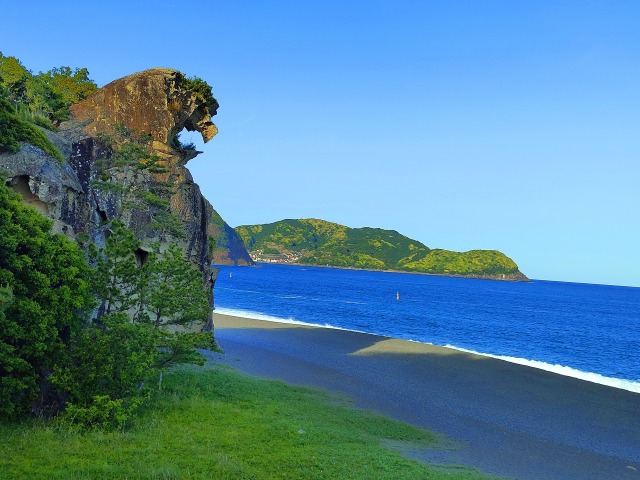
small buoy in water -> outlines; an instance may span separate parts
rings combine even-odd
[[[229,277],[232,278],[232,273],[231,271]]]
[[[400,295],[398,291],[396,294],[396,299],[397,301],[400,300]]]

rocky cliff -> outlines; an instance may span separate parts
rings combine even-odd
[[[133,229],[143,245],[179,243],[187,255],[200,269],[209,285],[215,280],[215,269],[209,269],[212,257],[218,263],[246,265],[253,262],[233,229],[227,225],[203,196],[185,164],[200,152],[180,144],[178,134],[185,129],[200,132],[206,143],[218,132],[210,118],[216,114],[218,103],[206,95],[179,71],[157,68],[133,74],[110,83],[70,109],[72,119],[61,124],[58,132],[46,134],[68,160],[62,163],[29,144],[23,144],[18,152],[0,155],[0,169],[13,189],[22,194],[25,201],[55,221],[54,229],[82,243],[90,240],[99,245],[104,244],[108,221],[117,218]]]

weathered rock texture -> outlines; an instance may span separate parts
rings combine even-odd
[[[69,161],[62,164],[27,143],[16,154],[0,155],[0,170],[14,189],[22,194],[24,199],[53,220],[55,230],[82,241],[90,239],[100,246],[105,240],[105,223],[117,217],[134,230],[144,245],[159,242],[166,245],[171,242],[180,244],[188,256],[200,269],[206,282],[212,286],[217,270],[209,268],[212,258],[218,263],[247,265],[252,262],[242,242],[202,195],[185,164],[200,152],[182,149],[175,138],[184,129],[200,132],[207,143],[218,131],[210,118],[216,114],[217,103],[208,102],[185,86],[185,75],[175,70],[158,68],[136,73],[110,83],[82,102],[70,107],[72,118],[61,125],[58,134],[47,134]],[[101,159],[109,158],[114,150],[103,138],[115,133],[118,124],[132,131],[150,135],[149,152],[158,157],[161,168],[151,171],[132,168],[124,170],[100,167]],[[179,219],[178,229],[173,230],[158,226],[158,216],[167,208],[139,200],[149,192],[167,204],[173,217]],[[100,183],[120,186],[120,191],[104,191],[95,186]]]
[[[170,145],[177,134],[185,128],[189,131],[199,131],[206,143],[217,134],[217,129],[210,119],[216,114],[217,105],[210,106],[184,87],[184,73],[169,69],[157,68],[133,74],[112,82],[96,92],[86,100],[71,107],[71,113],[75,120],[82,122],[91,121],[84,129],[85,134],[95,137],[100,133],[112,133],[116,124],[122,124],[133,130],[151,135],[154,149],[169,156],[176,156]]]

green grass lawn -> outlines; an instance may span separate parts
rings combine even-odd
[[[112,432],[97,431],[81,432],[55,422],[26,422],[0,426],[0,479],[94,479],[117,478],[142,479],[386,479],[457,479],[486,478],[472,470],[461,468],[430,468],[401,456],[398,452],[385,448],[384,444],[400,444],[426,448],[438,441],[434,434],[363,411],[350,408],[338,399],[317,391],[251,377],[224,366],[212,368],[183,368],[165,375],[162,391],[128,430]]]

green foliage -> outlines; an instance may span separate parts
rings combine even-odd
[[[60,162],[64,161],[63,157],[59,150],[51,143],[43,132],[37,127],[19,117],[8,100],[0,98],[0,153],[5,152],[15,152],[19,150],[20,146],[19,142],[24,142],[29,143],[39,148]]]
[[[22,205],[19,196],[11,192],[0,180],[0,418],[16,417],[29,412],[55,413],[67,404],[66,418],[72,423],[85,427],[121,427],[149,396],[149,390],[142,387],[149,378],[156,378],[162,370],[179,363],[203,364],[203,358],[195,348],[210,347],[211,335],[192,333],[171,333],[159,327],[191,324],[209,318],[209,303],[200,272],[184,259],[180,249],[172,245],[163,256],[154,251],[145,264],[138,265],[135,252],[139,245],[135,235],[115,220],[111,226],[111,233],[102,249],[90,247],[90,257],[97,268],[91,270],[78,246],[62,236],[48,233],[52,223],[33,210]],[[93,324],[86,321],[96,299],[101,303],[101,315]]]
[[[92,284],[94,293],[106,314],[114,312],[127,312],[135,303],[134,296],[138,287],[138,274],[136,266],[135,251],[138,247],[139,243],[133,232],[125,228],[121,222],[114,220],[111,224],[110,233],[104,249],[97,250],[94,245],[90,245],[89,250],[90,258],[95,267],[92,271]]]
[[[5,285],[0,285],[0,311],[4,311],[13,301],[14,297],[12,289],[8,285],[4,286]]]
[[[157,355],[155,331],[147,326],[132,323],[127,315],[120,313],[101,316],[100,321],[85,329],[74,339],[72,352],[74,359],[74,383],[67,386],[72,395],[72,402],[87,403],[95,396],[107,395],[113,398],[122,398],[136,395],[139,390],[139,382],[144,379],[147,371],[154,365]]]
[[[71,105],[84,99],[97,89],[96,84],[90,79],[88,70],[84,68],[73,70],[69,67],[64,66],[34,75],[22,65],[16,57],[4,57],[0,51],[0,83],[7,92],[8,100],[17,105],[21,105],[30,111],[47,118],[51,122],[59,122],[68,119],[68,110]]]
[[[156,377],[165,369],[173,365],[187,363],[204,364],[204,357],[195,349],[211,347],[211,335],[202,333],[170,332],[164,327],[185,327],[207,319],[210,314],[208,292],[203,288],[202,274],[189,262],[185,260],[181,249],[171,244],[162,255],[156,250],[147,253],[146,260],[136,259],[135,251],[139,251],[139,243],[134,234],[117,221],[113,221],[110,234],[103,249],[90,248],[90,257],[96,266],[92,278],[93,289],[104,313],[92,327],[85,329],[72,344],[73,367],[58,370],[54,376],[57,386],[70,392],[71,412],[66,417],[71,421],[85,427],[122,427],[136,409],[147,397],[147,390],[140,388],[149,378]],[[109,415],[96,408],[95,401],[99,401],[110,408]]]
[[[170,245],[167,251],[161,256],[154,253],[144,267],[147,271],[147,309],[156,327],[172,325],[187,325],[208,318],[210,310],[208,293],[203,287],[203,278],[201,273],[189,262],[185,260],[181,249],[174,245]]]
[[[201,366],[205,364],[206,360],[204,356],[195,349],[199,348],[204,349],[211,349],[211,335],[206,333],[186,332],[169,333],[167,330],[159,329],[155,330],[158,336],[156,346],[158,349],[158,354],[154,368],[162,370],[178,364],[191,364]]]
[[[54,68],[46,72],[41,72],[33,79],[41,82],[46,85],[49,95],[47,104],[50,108],[51,112],[50,116],[55,120],[62,121],[68,119],[68,110],[70,106],[86,98],[92,93],[97,90],[97,85],[89,77],[89,71],[85,68],[77,68],[74,70],[67,66],[62,66],[58,68]]]
[[[35,109],[30,109],[22,104],[16,104],[16,112],[20,118],[28,122],[36,125],[46,129],[50,131],[55,131],[56,128],[48,117],[45,113],[39,110]]]
[[[160,168],[160,158],[151,152],[149,145],[152,140],[151,136],[143,132],[137,132],[129,128],[122,124],[117,124],[114,129],[114,134],[99,134],[100,140],[112,150],[111,155],[106,158],[96,159],[96,167],[101,171],[113,169],[125,169],[134,168],[138,170],[144,170],[153,167]]]
[[[56,369],[50,380],[61,390],[69,393],[67,409],[65,417],[69,422],[84,427],[121,428],[143,402],[149,398],[149,390],[142,387],[143,381],[150,376],[159,354],[157,347],[157,332],[147,325],[133,324],[127,315],[120,313],[102,316],[99,322],[84,329],[73,339],[71,353],[73,360],[72,364],[63,369]]]
[[[294,258],[296,263],[352,268],[384,270],[399,270],[413,272],[451,275],[488,276],[513,275],[519,273],[517,265],[502,253],[494,250],[474,250],[462,253],[443,250],[432,250],[421,243],[404,236],[395,231],[367,227],[361,228],[350,228],[333,223],[314,219],[284,220],[270,224],[239,226],[236,231],[247,247],[255,253],[259,252],[264,255],[279,256],[290,259]]]
[[[111,154],[94,162],[101,180],[92,181],[92,186],[99,191],[115,196],[120,206],[118,210],[121,214],[115,219],[120,219],[123,212],[141,211],[149,218],[148,227],[156,231],[162,240],[167,234],[179,239],[185,237],[184,226],[180,219],[170,211],[169,200],[174,191],[173,185],[157,180],[153,175],[167,172],[162,159],[150,149],[151,138],[148,134],[136,132],[122,125],[116,125],[115,134],[101,135],[101,140],[112,150]]]
[[[129,399],[118,398],[114,400],[109,395],[95,395],[87,405],[81,405],[70,403],[66,406],[65,418],[71,425],[78,426],[83,430],[95,428],[100,430],[105,429],[123,429],[125,425],[134,415],[142,403],[142,398],[138,396],[133,397]]]
[[[420,257],[413,256],[400,263],[403,269],[428,273],[466,275],[490,275],[513,274],[518,273],[518,267],[511,259],[502,253],[494,250],[474,250],[462,253],[439,249],[430,251],[427,255]]]
[[[164,370],[178,364],[189,364],[204,365],[205,358],[195,349],[211,347],[211,335],[200,333],[171,333],[148,323],[132,323],[128,316],[122,313],[102,316],[99,322],[83,330],[73,341],[71,353],[73,361],[69,367],[56,370],[51,377],[52,383],[62,391],[68,392],[68,403],[64,418],[65,422],[85,428],[123,428],[138,412],[140,407],[149,401]]]
[[[161,198],[157,194],[150,191],[145,191],[141,193],[142,197],[147,204],[159,207],[168,207],[169,203],[168,200]]]
[[[72,335],[80,329],[94,301],[90,294],[87,278],[89,273],[83,254],[77,245],[62,236],[49,233],[51,222],[30,208],[23,206],[19,196],[11,192],[0,178],[0,284],[4,291],[4,302],[0,311],[0,417],[11,417],[36,409],[43,411],[56,408],[57,399],[44,396],[49,374],[52,370],[69,364],[68,346]]]
[[[16,152],[20,147],[19,142],[30,143],[61,162],[65,161],[60,152],[35,125],[51,130],[55,129],[54,124],[67,119],[69,106],[81,100],[97,89],[96,84],[90,80],[86,69],[77,69],[73,71],[68,67],[55,68],[47,72],[34,75],[22,65],[17,58],[4,56],[0,51],[0,152]]]
[[[391,230],[368,228],[356,229],[325,221],[313,219],[303,219],[301,220],[285,220],[266,225],[240,226],[236,230],[247,246],[253,251],[258,251],[287,254],[293,254],[299,258],[299,263],[373,269],[395,269],[399,261],[410,251],[418,250],[428,252],[428,248],[420,243]]]
[[[146,323],[152,322],[155,327],[162,327],[170,325],[189,325],[208,318],[210,311],[208,293],[203,287],[202,275],[193,264],[185,259],[182,250],[172,243],[162,255],[157,251],[147,252],[148,256],[143,265],[139,265],[134,252],[141,246],[133,233],[120,222],[112,221],[111,232],[104,248],[98,249],[94,246],[90,247],[90,257],[96,267],[93,271],[93,287],[96,296],[103,306],[103,311],[107,314],[114,312],[126,312],[133,308],[136,310],[133,317],[136,321]]]
[[[25,68],[17,58],[13,57],[4,57],[0,51],[0,82],[9,100],[14,103],[27,103],[26,85],[28,80],[31,76],[30,72]]]
[[[417,463],[383,446],[394,441],[410,449],[437,449],[437,438],[434,434],[363,411],[349,408],[345,402],[317,391],[249,377],[223,366],[213,369],[185,368],[166,373],[163,390],[133,429],[109,432],[100,431],[78,432],[63,425],[30,422],[0,425],[0,478],[56,479],[80,478],[103,479],[125,478],[148,479],[172,478],[253,480],[272,479],[427,479],[436,480],[487,479],[476,471],[462,467],[430,466]]]
[[[184,88],[192,92],[204,102],[210,110],[211,114],[215,114],[216,111],[219,105],[217,101],[213,96],[212,91],[212,87],[204,80],[198,77],[183,77],[182,82]]]

